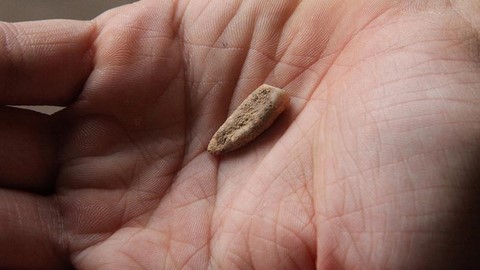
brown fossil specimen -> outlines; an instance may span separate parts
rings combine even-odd
[[[265,84],[258,88],[245,99],[242,103],[228,118],[225,122],[214,135],[208,146],[208,152],[216,155],[229,152],[237,149],[245,145],[254,139],[274,123],[276,118],[285,110],[289,103],[290,97],[284,90]]]

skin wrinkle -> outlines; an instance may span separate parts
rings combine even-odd
[[[252,58],[252,52],[258,53],[263,56],[268,60],[275,62],[271,57],[257,49],[251,46],[255,38],[255,31],[258,27],[253,26],[253,30],[249,32],[251,32],[247,42],[248,46],[245,53],[244,52],[245,57],[243,59],[243,64],[239,74],[237,78],[237,81],[234,88],[234,92],[231,93],[239,92],[238,91],[239,83],[244,80],[244,75],[246,67],[246,63]],[[233,106],[232,101],[234,97],[232,93],[228,109],[230,113],[235,108],[231,107]],[[262,75],[262,78],[263,77],[261,81],[265,81],[268,76],[269,75]],[[273,69],[273,66],[268,68]]]
[[[308,68],[305,68],[304,72],[306,71],[310,71],[316,75],[319,79],[318,81],[320,82],[321,80],[320,79],[321,75],[317,73],[312,69]],[[248,51],[247,55],[250,54],[251,51],[256,52],[257,52],[263,55],[264,54],[254,49],[249,48]],[[240,78],[238,81],[243,81],[249,78],[241,77]],[[212,82],[200,82],[197,84],[209,84]],[[283,64],[290,65],[291,64],[278,62],[276,64]],[[273,59],[267,59],[268,61],[272,61],[272,63],[275,63]],[[308,98],[308,97],[304,99],[302,98],[299,99],[306,100],[307,102]],[[229,50],[226,48],[220,48],[220,49],[224,50],[222,49]],[[299,73],[298,77],[299,76],[300,76],[304,73]],[[292,82],[297,78],[297,77],[292,80]],[[297,67],[300,68],[304,68],[302,67]],[[225,81],[223,82],[227,82],[229,81]],[[290,85],[289,83],[287,86]],[[215,82],[218,83],[218,82],[219,81]],[[236,80],[231,80],[234,81]],[[242,48],[241,50],[243,50]],[[265,54],[264,56],[266,56]],[[292,97],[293,99],[293,96]]]
[[[188,267],[190,261],[201,252],[204,248],[208,248],[208,245],[210,244],[205,244],[205,245],[198,248],[198,250],[185,260],[185,264],[183,265],[182,265],[181,269],[187,268],[187,265]]]
[[[287,46],[284,50],[279,53],[278,51],[280,43],[280,41],[285,40],[282,38],[285,34],[285,29],[288,24],[292,22],[292,17],[297,14],[296,13],[302,3],[302,1],[297,1],[294,7],[290,13],[288,14],[287,19],[283,24],[281,28],[280,36],[279,41],[276,47],[276,52],[275,54],[279,60],[277,62],[281,63],[284,57],[288,52],[290,47]],[[291,38],[288,38],[293,41],[298,34],[298,32],[295,32]],[[305,58],[309,58],[312,60],[318,60],[314,57],[311,57],[307,55],[306,54]]]
[[[245,257],[241,256],[232,251],[231,247],[234,243],[231,240],[228,244],[227,248],[228,252],[237,257],[253,268],[252,262],[251,249],[247,247],[247,252],[248,252]],[[243,232],[246,226],[247,227],[249,232],[251,229],[251,219],[247,219],[239,226],[238,231],[238,235],[243,235]],[[222,261],[225,261],[228,254],[226,254],[222,257]],[[242,212],[244,211],[235,209],[238,212],[242,213],[246,216],[248,215]],[[235,235],[236,237],[235,233],[230,233]]]
[[[244,69],[245,61],[247,60],[249,53],[250,50],[248,50],[247,53],[243,54],[245,55],[241,61],[243,64],[240,70],[235,77],[235,84],[232,88],[232,90],[229,94],[230,101],[229,99],[228,104],[230,105],[226,108],[228,108],[227,113],[226,113],[224,118],[226,119],[229,114],[234,110],[233,107],[232,101],[233,101],[235,91],[237,91],[238,83],[241,79],[242,73],[243,67]],[[253,32],[250,37],[250,41],[248,43],[250,44],[253,37]]]
[[[60,227],[60,235],[58,241],[63,248],[66,254],[70,254],[71,257],[74,252],[72,249],[72,239],[71,235],[72,233],[66,225],[66,222],[64,206],[60,199],[61,193],[53,196],[52,199],[53,209],[55,209],[55,215],[57,218],[57,223]],[[95,60],[94,54],[95,55],[94,43],[98,34],[98,27],[94,20],[90,24],[90,32],[88,40],[88,44],[86,47],[85,56],[91,64],[90,70],[93,71],[95,63],[94,58]],[[58,149],[56,155],[59,156]],[[85,83],[88,79],[87,77]],[[79,96],[81,93],[79,91]]]
[[[210,58],[212,49],[214,48],[218,48],[220,46],[215,46],[215,44],[218,44],[220,39],[221,38],[222,38],[224,34],[227,30],[231,24],[234,19],[236,18],[238,13],[236,12],[235,11],[234,15],[229,18],[226,24],[226,26],[214,40],[207,46],[204,47],[207,47],[209,49],[205,56],[202,60],[201,62],[206,62],[205,60],[209,58]],[[237,11],[241,9],[242,4],[241,3],[239,7],[238,5]],[[201,74],[201,77],[203,77],[203,74]]]
[[[1,54],[0,60],[2,60],[1,65],[5,61],[6,66],[11,68],[7,68],[7,73],[8,75],[16,70],[15,62],[23,62],[23,54],[20,54],[20,61],[12,58],[17,55],[17,50],[13,49],[16,47],[20,47],[20,43],[18,39],[18,34],[12,24],[0,22],[0,36],[2,41],[2,48],[4,48],[6,52]],[[8,85],[12,83],[5,84],[0,81],[1,89],[6,89],[13,88]],[[13,37],[13,42],[12,40]],[[6,62],[5,60],[6,57]]]
[[[477,4],[477,9],[473,12],[473,9],[466,9],[460,10],[459,3],[461,3],[460,1],[454,0],[449,0],[450,5],[454,7],[453,9],[458,16],[459,17],[463,19],[466,24],[470,25],[471,29],[472,30],[477,32],[477,40],[480,33],[480,25],[476,25],[477,22],[473,21],[473,18],[475,18],[474,14],[476,14],[474,12],[480,10],[479,9]],[[470,16],[470,18],[467,18],[463,11],[472,12],[473,16]]]
[[[204,47],[209,48],[209,50],[206,55],[201,62],[205,62],[209,55],[213,46],[212,44],[207,44],[202,46],[206,46]],[[236,14],[235,12],[234,16],[229,19],[229,21],[223,31],[217,36],[216,40],[218,41],[218,39],[222,36],[225,31],[226,28],[228,28],[228,24],[235,18]],[[207,7],[209,5],[207,4],[200,14],[197,18],[200,17],[200,16]],[[239,73],[233,81],[237,81],[239,76],[240,76],[240,73]],[[189,42],[185,43],[186,38],[184,36],[184,44],[194,44]],[[192,24],[191,29],[195,25],[196,19]],[[194,78],[194,76],[188,76],[188,73],[186,77],[187,78],[191,77]],[[199,77],[203,77],[201,73]],[[237,10],[241,7],[240,6],[236,8],[238,9]],[[233,94],[233,91],[232,92]]]
[[[213,209],[211,210],[212,216],[214,215],[216,207],[216,200],[215,198],[213,205]],[[195,24],[196,20],[200,17],[203,12],[208,6],[208,3],[202,10],[199,16],[196,17],[198,18],[194,20],[193,25]],[[212,223],[211,223],[209,231],[209,238],[212,238]],[[219,171],[218,166],[216,166],[217,168],[215,172],[216,178],[217,180]],[[211,247],[209,244],[208,254],[206,255],[210,258],[211,251]],[[188,73],[186,73],[185,76],[185,78],[189,78],[190,77]],[[216,186],[216,193],[218,193],[218,183]],[[237,73],[239,74],[236,76],[237,81],[241,73]],[[219,37],[223,35],[223,31],[217,38],[217,41]],[[184,36],[183,40],[186,40],[185,35]],[[232,18],[229,20],[231,21],[234,19]],[[185,50],[184,44],[183,46],[184,50]],[[209,264],[210,264],[210,262],[206,262]],[[185,25],[185,23],[181,24],[184,25]],[[186,68],[185,70],[188,72]],[[233,90],[235,88],[234,86]],[[225,29],[227,28],[226,26]],[[211,51],[210,49],[209,52]],[[207,56],[208,58],[208,53]],[[231,100],[231,95],[230,98]]]
[[[286,230],[288,231],[290,230],[279,223],[277,222],[274,221],[276,220],[271,220],[273,224],[277,224],[274,229],[275,231],[274,235],[278,235],[277,230],[278,226],[280,226]],[[277,207],[276,213],[278,214],[274,215],[278,218],[279,213],[277,212],[280,211],[279,207],[278,209]],[[254,235],[254,234],[250,232],[248,235]],[[274,243],[277,241],[273,240],[270,242]],[[278,254],[278,250],[277,252],[277,256],[281,256]],[[250,255],[252,252],[253,251],[250,251]],[[253,245],[249,245],[250,247]],[[260,201],[259,204],[261,203]],[[268,240],[267,238],[266,240]],[[250,240],[249,242],[251,242]]]
[[[51,242],[45,243],[46,246],[50,246],[50,248],[58,257],[62,258],[61,260],[66,266],[68,262],[67,256],[67,253],[64,253],[64,250],[62,244],[61,246],[61,241],[59,241],[60,237],[59,239],[56,234],[50,238],[53,238]],[[39,206],[38,205],[35,209],[35,213],[37,216],[39,220],[39,227],[44,227],[48,230],[49,229],[53,231],[57,228],[51,225],[56,223],[49,222],[52,215],[51,214],[49,218],[45,218]],[[52,209],[48,209],[48,212],[53,212]],[[16,206],[17,207],[18,203]]]
[[[316,89],[320,83],[322,78],[322,75],[315,71],[312,67],[324,59],[327,58],[326,56],[322,58],[320,56],[317,60],[310,63],[305,67],[299,66],[294,65],[287,62],[283,61],[282,60],[284,56],[287,52],[289,47],[288,46],[285,52],[280,58],[277,63],[275,67],[276,67],[280,64],[284,64],[288,66],[296,67],[300,69],[301,69],[303,68],[303,72],[299,72],[296,76],[289,80],[291,81],[284,87],[287,87],[295,81],[307,71],[312,72],[318,78],[316,87],[313,89]],[[270,74],[274,74],[275,69],[273,69],[270,73]],[[307,100],[312,97],[310,96],[305,99]]]
[[[126,257],[130,259],[130,262],[133,262],[134,264],[133,268],[144,269],[149,269],[149,267],[147,267],[147,265],[141,263],[141,261],[137,259],[133,256],[128,253],[120,251],[118,251]],[[129,263],[129,267],[132,267],[131,263],[130,265]],[[113,264],[112,267],[114,267]]]
[[[423,89],[413,92],[408,93],[411,94],[417,94],[430,91],[431,90],[446,88],[456,85],[461,86],[467,86],[471,84],[470,82],[464,83],[455,83],[451,82],[453,83],[447,83],[437,86]],[[464,100],[444,99],[437,99],[435,100],[442,101],[448,101],[461,103],[463,103],[459,105],[477,105],[477,101],[473,100]],[[430,116],[438,114],[442,114],[440,113],[430,113],[424,115],[420,114],[416,116],[409,116],[386,120],[382,120],[382,122],[386,122],[390,121],[401,120],[408,118],[412,118]],[[377,99],[373,99],[368,102],[370,102],[374,103],[383,100],[387,98],[393,97],[393,95],[389,96],[384,96]],[[380,111],[390,107],[386,106],[385,107],[379,108],[377,109]]]
[[[281,22],[279,27],[280,31],[278,40],[275,44],[275,46],[274,50],[270,50],[276,52],[274,53],[275,57],[271,57],[262,53],[261,51],[257,50],[259,52],[273,62],[276,62],[277,64],[282,63],[282,60],[285,55],[288,51],[289,46],[282,52],[278,56],[278,52],[279,46],[282,40],[282,38],[285,32],[285,26],[289,24],[291,21],[297,10],[302,1],[296,1],[293,8],[290,8],[292,12],[288,12],[285,17],[287,19],[285,19]],[[274,69],[271,69],[267,76],[267,78],[271,76],[276,68],[272,68]],[[294,35],[292,38],[293,40],[298,33],[294,33]],[[250,48],[252,47],[250,43]]]
[[[276,229],[281,228],[292,233],[292,235],[294,235],[300,240],[302,240],[303,239],[299,236],[289,228],[279,222],[278,219],[280,208],[277,208],[276,211],[275,219],[265,218],[267,217],[256,216],[256,215],[252,217],[260,218],[269,221],[273,224],[277,224],[275,231],[274,236],[275,234],[274,240],[270,240],[265,238],[260,237],[260,235],[256,235],[252,233],[248,235],[251,235],[256,236],[271,242],[273,243],[277,243],[278,231],[279,230]],[[279,244],[278,246],[288,250],[288,248]],[[306,228],[306,227],[307,226],[303,227]]]
[[[172,41],[167,45],[169,46],[164,46],[163,50],[171,50],[171,48],[175,46],[171,44],[175,41],[175,33],[168,33],[171,35],[166,35],[160,34],[160,32],[158,31],[166,30],[162,28],[163,29],[156,31],[150,30],[148,31],[154,32],[159,32],[159,34],[154,37],[160,37],[161,39],[166,38],[166,39]],[[170,83],[174,82],[169,80],[168,82],[167,80],[167,85],[165,85],[161,88],[165,90],[163,91],[153,92],[156,93],[156,98],[151,99],[150,97],[146,96],[145,96],[147,103],[147,104],[151,102],[152,99],[154,103],[155,103],[159,96],[164,94],[164,92],[169,90]],[[145,32],[145,30],[149,28],[142,27],[138,27],[132,26],[130,22],[128,28],[135,29],[139,29],[144,30],[140,33],[136,33],[136,35],[140,35]],[[147,16],[151,16],[151,15],[147,10]],[[154,60],[164,59],[166,58],[157,58]],[[142,24],[148,23],[146,22],[142,22]],[[111,18],[115,20],[115,17]],[[127,30],[121,30],[125,32]],[[112,66],[110,62],[109,64],[111,66]],[[146,38],[142,38],[142,40],[144,39]],[[150,17],[147,18],[150,19]]]
[[[22,37],[26,39],[27,39],[27,44],[32,41],[31,40],[28,35],[26,35],[25,31],[22,31],[21,25],[17,24],[5,23],[5,28],[1,28],[3,29],[7,29],[10,35],[10,40],[6,40],[7,55],[11,52],[11,55],[15,55],[19,54],[19,58],[15,61],[12,61],[12,63],[18,62],[20,65],[25,63],[25,58],[24,49],[22,49],[24,43],[20,38]],[[14,44],[12,50],[12,43]],[[13,51],[17,51],[14,54]]]
[[[86,47],[85,45],[85,51],[82,53],[85,55],[85,59],[89,60],[86,62],[90,64],[89,71],[93,71],[94,67],[94,57],[95,53],[93,50],[93,43],[95,42],[95,38],[97,33],[97,26],[93,21],[89,23],[90,31],[89,29],[90,37],[86,39],[88,43]],[[71,99],[67,101],[67,103],[71,103],[72,101],[77,100],[80,96],[82,92],[83,85],[85,84],[88,79],[88,76],[85,76],[85,78],[78,81],[77,85],[73,86],[74,89],[79,89],[73,92],[77,92],[76,93]],[[58,46],[58,41],[57,44]]]

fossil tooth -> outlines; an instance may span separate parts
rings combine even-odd
[[[215,155],[226,153],[237,149],[247,144],[258,136],[269,127],[272,125],[275,120],[288,106],[290,99],[289,95],[284,90],[268,85],[264,84],[251,93],[231,115],[213,136],[208,146],[208,152]]]

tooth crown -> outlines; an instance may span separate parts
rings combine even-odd
[[[208,152],[216,155],[229,152],[237,149],[247,144],[258,136],[269,127],[270,127],[279,115],[285,110],[289,103],[290,97],[284,90],[268,85],[264,84],[251,93],[233,113],[229,116],[225,122],[214,135],[208,146]]]

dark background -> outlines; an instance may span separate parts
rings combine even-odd
[[[134,0],[0,0],[0,21],[6,21],[11,22],[36,20],[58,18],[72,19],[87,20],[95,17],[104,11],[113,7],[134,2]]]

